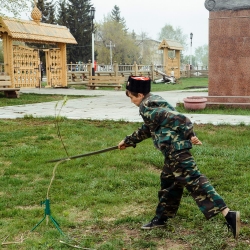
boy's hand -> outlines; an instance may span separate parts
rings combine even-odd
[[[126,147],[131,147],[135,148],[136,146],[136,144],[126,144],[124,140],[122,140],[118,145],[118,149],[122,150],[128,148]]]
[[[125,149],[126,149],[126,145],[123,139],[118,145],[118,149],[122,150]]]
[[[202,142],[197,138],[199,137],[194,136],[190,138],[192,139],[191,140],[192,144],[197,145],[202,145]]]

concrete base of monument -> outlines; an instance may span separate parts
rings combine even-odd
[[[207,101],[206,106],[207,107],[217,107],[234,108],[239,108],[250,109],[250,96],[206,96]]]

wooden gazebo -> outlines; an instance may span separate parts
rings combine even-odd
[[[4,59],[4,71],[2,74],[2,78],[9,77],[9,83],[4,87],[9,88],[25,88],[40,87],[41,81],[40,65],[39,50],[27,46],[13,45],[13,41],[19,41],[27,43],[53,44],[55,48],[49,49],[44,49],[46,60],[47,84],[48,87],[66,87],[67,85],[66,44],[77,44],[76,40],[69,31],[67,27],[63,26],[48,24],[40,22],[42,14],[39,9],[35,6],[31,14],[32,21],[21,20],[5,17],[0,17],[0,36],[3,41]]]
[[[176,78],[180,78],[180,51],[183,50],[183,46],[178,42],[173,40],[166,40],[164,39],[160,44],[158,48],[158,49],[163,50],[163,64],[165,67],[165,73],[168,75],[173,75],[173,73]]]

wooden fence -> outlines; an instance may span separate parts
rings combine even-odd
[[[208,70],[197,70],[199,69],[195,70],[196,69],[192,70],[188,70],[180,71],[181,78],[201,78],[208,77]]]
[[[95,73],[96,76],[116,76],[116,77],[120,76],[125,78],[125,81],[131,75],[136,75],[149,76],[153,81],[157,79],[161,79],[162,78],[161,74],[157,73],[155,70],[164,72],[164,65],[141,65],[136,63],[129,65],[118,65],[118,63],[114,63],[113,65],[107,65],[101,64],[97,66]],[[84,64],[72,64],[74,63],[67,64],[67,84],[70,85],[84,85],[89,83],[89,78],[92,74],[91,62]],[[181,70],[180,73],[181,78],[198,77],[208,77],[208,69],[199,68],[195,68],[191,70]],[[0,72],[4,72],[4,64],[0,62]]]
[[[85,85],[90,89],[96,89],[96,87],[109,87],[114,88],[117,90],[121,90],[123,85],[125,81],[125,77],[121,76],[100,76],[97,75],[93,76],[89,76],[88,84]]]
[[[95,70],[95,75],[100,76],[120,76],[125,78],[126,79],[131,75],[135,75],[140,76],[138,75],[148,76],[153,80],[161,78],[161,77],[162,76],[155,72],[155,69],[161,70],[162,72],[163,66],[147,65],[139,65],[135,63],[132,65],[119,65],[116,63],[112,64],[114,65],[98,65],[96,71]],[[92,74],[91,63],[85,64],[72,64],[72,63],[67,65],[68,67],[68,83],[69,85],[80,84],[80,82],[88,80],[88,79]]]
[[[126,79],[131,75],[139,76],[140,75],[145,76],[149,76],[154,82],[154,80],[162,78],[161,74],[154,71],[156,70],[164,72],[164,66],[162,65],[154,66],[156,65],[140,65],[135,63],[132,65],[118,65],[116,62],[112,65],[104,65],[102,64],[97,66],[95,73],[96,76],[120,76]],[[87,64],[67,64],[68,68],[68,85],[87,84],[90,77],[92,74],[91,62]],[[181,70],[180,72],[181,78],[200,77],[208,77],[208,69],[196,68],[192,70]]]

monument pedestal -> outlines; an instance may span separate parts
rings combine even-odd
[[[233,107],[250,107],[250,21],[250,9],[243,10],[233,10],[211,11],[209,13],[209,82],[208,89],[207,106],[225,105]]]
[[[207,100],[206,107],[215,107],[222,106],[230,108],[235,108],[250,109],[250,96],[206,96]]]

